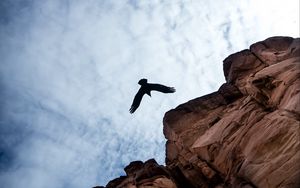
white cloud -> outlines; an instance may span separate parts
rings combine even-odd
[[[274,35],[287,35],[299,38],[299,4],[297,0],[287,2],[278,0],[266,1],[177,1],[98,1],[94,0],[82,1],[39,1],[19,0],[14,2],[4,1],[0,3],[1,16],[0,25],[1,84],[0,159],[0,183],[6,187],[86,187],[101,184],[124,173],[122,169],[132,160],[144,160],[154,157],[161,164],[164,160],[164,146],[165,142],[162,132],[162,120],[164,112],[190,99],[215,91],[224,81],[222,69],[222,60],[230,54],[246,48],[252,43]],[[176,87],[177,93],[166,95],[154,92],[151,99],[146,95],[139,109],[132,115],[127,112],[138,89],[137,81],[143,77],[148,78],[150,82],[157,82]]]

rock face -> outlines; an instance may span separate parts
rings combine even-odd
[[[273,37],[251,45],[249,49],[231,55],[225,59],[223,65],[226,82],[216,92],[189,101],[166,113],[163,121],[164,125],[164,134],[167,140],[166,147],[166,166],[160,166],[153,159],[146,162],[134,162],[125,168],[127,176],[111,181],[106,187],[121,187],[140,188],[149,187],[172,188],[190,188],[197,187],[201,188],[216,187],[259,187],[263,188],[286,187],[300,187],[300,38],[280,37]]]
[[[286,37],[274,37],[250,46],[250,50],[245,50],[229,56],[224,61],[224,74],[227,82],[221,86],[217,92],[190,101],[166,113],[164,120],[164,133],[167,139],[167,155],[166,162],[169,169],[178,168],[195,187],[209,187],[209,183],[216,185],[234,187],[298,187],[300,175],[300,40]]]
[[[116,179],[109,182],[106,186],[106,188],[151,188],[149,187],[158,188],[176,188],[176,186],[170,174],[166,169],[164,166],[158,165],[156,161],[154,159],[150,159],[144,163],[141,161],[136,161],[132,162],[124,169],[126,173],[126,176],[122,176]],[[102,188],[99,186],[97,187],[93,187],[96,188]]]

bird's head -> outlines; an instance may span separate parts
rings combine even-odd
[[[144,79],[139,80],[138,84],[140,85],[144,85],[147,84],[147,79],[143,78]]]

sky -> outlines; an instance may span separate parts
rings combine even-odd
[[[0,183],[2,187],[9,188],[29,187],[34,188],[80,188],[106,184],[110,180],[124,174],[123,168],[132,161],[155,158],[158,163],[164,164],[165,154],[165,139],[162,131],[163,127],[162,120],[165,112],[191,99],[216,91],[224,81],[222,62],[228,55],[247,48],[253,43],[274,36],[284,36],[299,37],[299,0],[216,0],[212,1],[198,0],[30,0],[0,0],[0,7],[0,132]],[[147,78],[148,82],[159,83],[177,88],[175,94],[152,93],[152,97],[144,96],[141,105],[133,115],[128,111],[139,86],[137,82],[142,78]]]

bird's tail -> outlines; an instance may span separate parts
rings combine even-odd
[[[176,90],[174,87],[169,87],[168,90],[169,88],[169,93],[173,93],[177,91]]]

